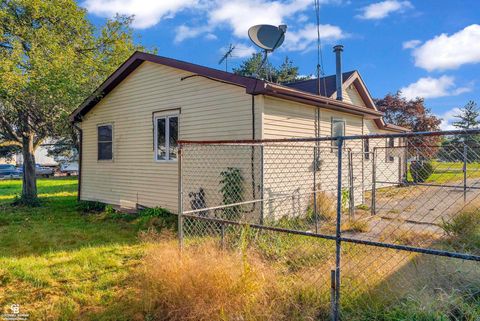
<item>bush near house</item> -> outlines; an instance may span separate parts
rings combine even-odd
[[[434,169],[432,163],[428,161],[413,161],[410,166],[410,172],[414,183],[422,183],[426,181],[433,173]]]

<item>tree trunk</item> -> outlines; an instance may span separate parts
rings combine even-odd
[[[26,200],[33,200],[37,198],[36,173],[35,165],[34,146],[33,135],[27,135],[29,136],[24,136],[22,140],[23,170],[22,198]]]

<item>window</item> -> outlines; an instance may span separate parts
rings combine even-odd
[[[331,125],[332,132],[331,136],[334,137],[344,136],[345,134],[345,121],[341,119],[336,119],[332,118],[332,127]],[[332,146],[337,146],[337,141],[333,141],[332,139]]]
[[[174,115],[164,116],[156,116],[154,120],[155,120],[155,159],[158,161],[162,161],[177,160],[177,151],[178,129],[178,114]]]
[[[365,140],[364,138],[364,158],[365,160],[369,160],[370,159],[370,155],[369,140],[367,137]]]
[[[394,160],[394,156],[392,156],[394,151],[393,149],[394,145],[394,138],[390,137],[387,142],[387,161],[389,162],[393,162]]]
[[[113,130],[112,125],[101,125],[97,127],[98,150],[98,155],[97,160],[113,160],[113,153],[112,149],[113,145]]]

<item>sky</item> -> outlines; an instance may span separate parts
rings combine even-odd
[[[336,44],[344,44],[343,63],[344,71],[358,69],[373,97],[378,98],[400,90],[406,98],[424,97],[427,108],[443,119],[442,129],[451,129],[459,107],[463,106],[470,100],[480,101],[480,0],[394,0],[378,1],[356,0],[319,0],[323,66],[326,75],[335,73],[335,58],[331,48]],[[80,0],[78,4],[87,9],[89,19],[96,25],[100,25],[117,14],[134,15],[135,39],[148,49],[156,48],[159,55],[169,57],[224,70],[226,65],[217,63],[231,43],[235,46],[233,57],[229,59],[228,69],[239,66],[241,62],[259,49],[249,41],[247,32],[249,27],[258,24],[287,24],[288,28],[283,45],[269,57],[269,61],[275,65],[280,64],[287,55],[299,67],[300,75],[314,75],[317,63],[316,42],[316,19],[313,0],[98,0]]]

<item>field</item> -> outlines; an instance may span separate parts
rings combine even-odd
[[[42,206],[36,208],[14,207],[9,205],[21,188],[21,181],[0,181],[0,307],[7,313],[11,304],[19,304],[21,313],[28,313],[31,320],[255,320],[328,320],[330,311],[330,272],[334,256],[334,242],[275,233],[260,233],[247,227],[227,229],[223,249],[216,237],[201,235],[187,239],[185,251],[180,258],[174,234],[171,230],[156,231],[172,224],[161,211],[133,217],[115,212],[110,208],[92,214],[77,209],[75,179],[38,180]],[[476,262],[462,262],[453,259],[437,258],[391,250],[346,244],[343,253],[342,319],[359,321],[376,320],[395,321],[406,320],[461,320],[472,321],[480,319],[480,271]],[[478,237],[479,230],[471,229],[470,222],[449,226],[452,235],[464,234],[459,225]],[[197,222],[190,226],[203,229]],[[479,218],[476,211],[472,219]]]
[[[22,313],[29,313],[31,320],[63,320],[108,318],[108,308],[123,296],[128,294],[129,289],[126,283],[131,272],[139,263],[147,246],[138,241],[137,235],[138,229],[136,225],[120,220],[110,220],[94,215],[81,214],[76,209],[76,180],[72,178],[63,179],[39,179],[38,184],[39,192],[43,203],[41,207],[33,208],[13,207],[9,204],[20,191],[22,180],[0,181],[0,271],[0,305],[6,314],[11,304],[19,304]]]

